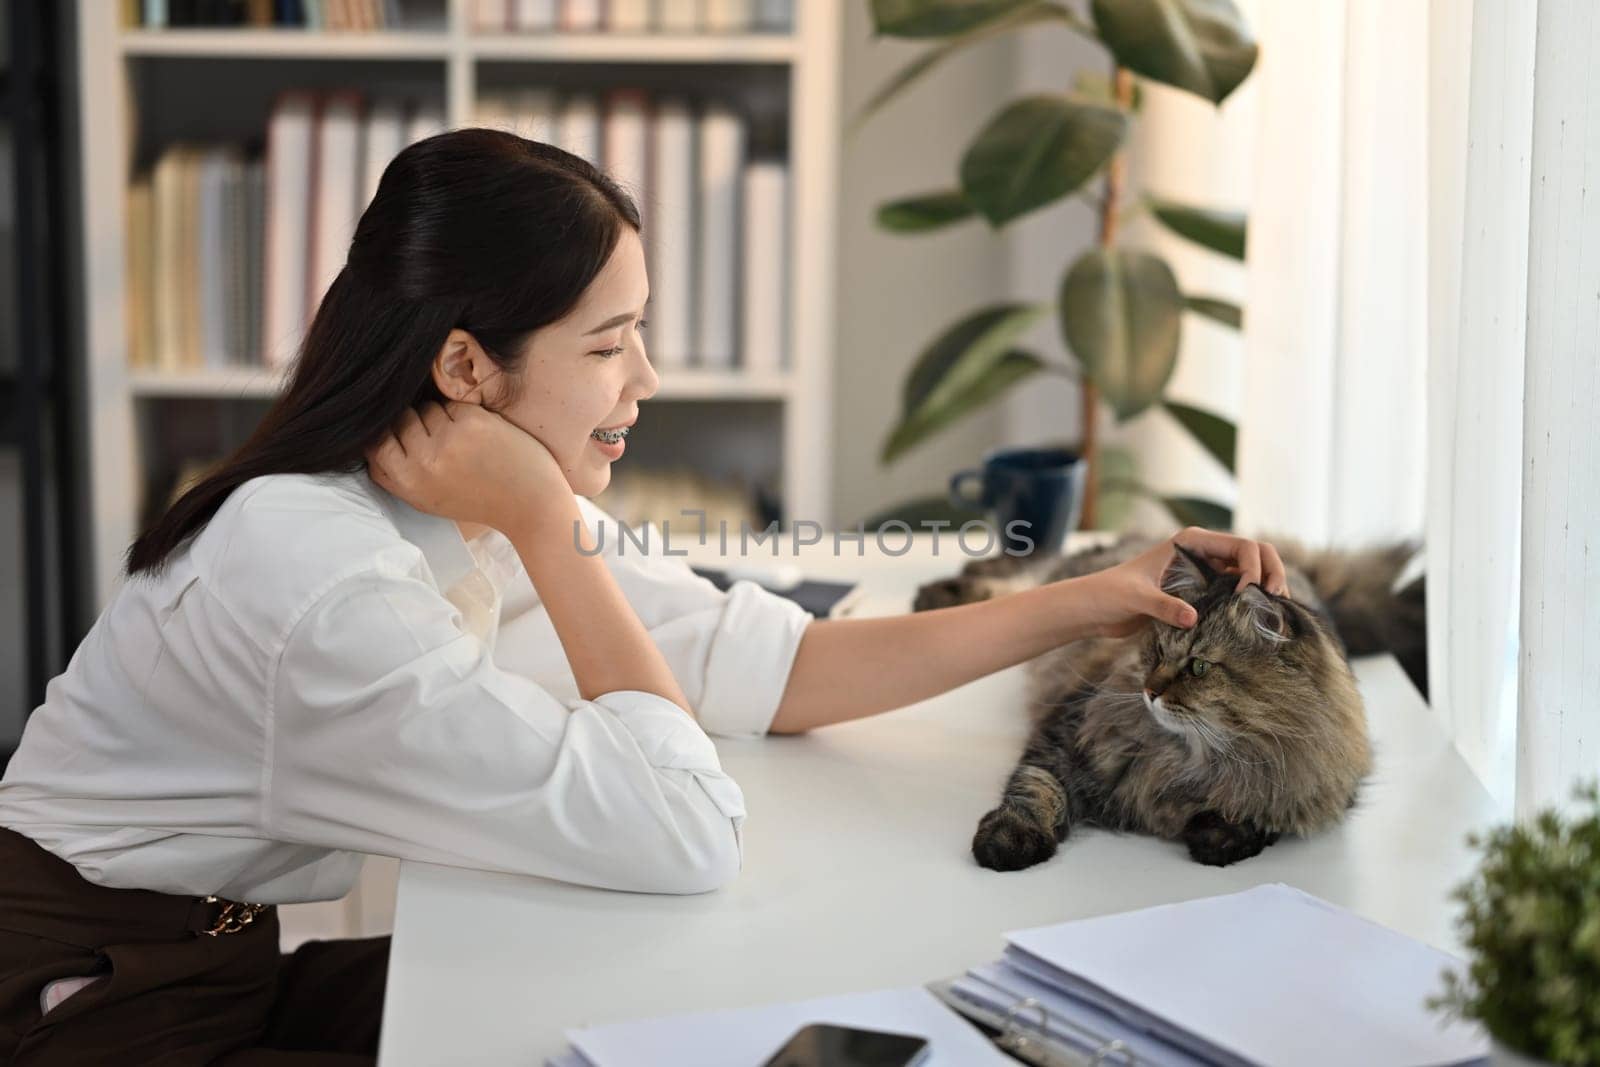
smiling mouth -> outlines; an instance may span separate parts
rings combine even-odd
[[[626,426],[611,430],[598,429],[591,432],[591,436],[602,442],[614,444],[624,439],[629,435],[631,427]]]

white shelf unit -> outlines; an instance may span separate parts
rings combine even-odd
[[[163,405],[182,403],[189,418],[199,409],[268,401],[278,389],[279,374],[258,366],[168,374],[129,368],[125,296],[126,192],[135,156],[132,123],[158,109],[194,112],[207,128],[205,95],[176,91],[182,80],[162,70],[184,63],[226,62],[229,79],[287,88],[296,74],[319,69],[351,86],[420,77],[444,103],[448,126],[470,126],[484,69],[501,81],[526,74],[529,82],[581,66],[592,76],[614,66],[618,83],[630,83],[647,67],[658,81],[680,68],[689,76],[720,68],[724,84],[753,70],[783,81],[787,103],[785,139],[790,167],[789,366],[782,373],[761,376],[696,368],[660,368],[661,390],[644,407],[685,404],[725,406],[730,418],[749,424],[751,411],[760,411],[761,431],[775,438],[785,528],[800,518],[831,526],[831,406],[839,139],[839,72],[843,0],[796,0],[793,32],[715,35],[623,34],[485,34],[470,31],[470,0],[443,0],[442,19],[424,29],[375,32],[311,32],[289,29],[138,29],[120,23],[122,5],[101,0],[77,0],[85,321],[92,586],[102,607],[118,586],[123,554],[139,530],[152,461],[150,425]],[[674,432],[717,433],[716,418],[671,418]],[[154,99],[140,99],[141,85],[163,87]],[[216,416],[238,425],[237,413]]]

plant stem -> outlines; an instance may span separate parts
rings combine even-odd
[[[1091,475],[1086,487],[1082,512],[1081,529],[1094,529],[1097,521],[1098,437],[1099,394],[1093,384],[1085,380],[1081,391],[1082,411],[1082,454],[1088,463]],[[1105,174],[1105,189],[1100,206],[1099,246],[1108,249],[1114,247],[1120,222],[1119,216],[1126,179],[1126,149],[1119,149],[1108,162]],[[1114,65],[1112,74],[1114,99],[1120,108],[1130,108],[1133,97],[1133,77],[1129,70]]]

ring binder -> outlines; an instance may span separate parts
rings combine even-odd
[[[997,1046],[1034,1067],[1149,1067],[1123,1041],[1109,1038],[1091,1028],[1072,1020],[1053,1016],[1045,1006],[1033,997],[1026,997],[1011,1004],[1003,1015],[962,996],[954,988],[954,979],[929,983],[925,988],[953,1010],[995,1032],[992,1039]],[[1054,1036],[1061,1031],[1071,1031],[1095,1051],[1086,1054],[1064,1045]],[[1030,1011],[1038,1012],[1038,1024],[1027,1023],[1025,1016]]]

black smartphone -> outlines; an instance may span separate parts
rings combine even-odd
[[[912,1035],[817,1023],[803,1026],[772,1056],[764,1062],[763,1067],[916,1067],[926,1061],[931,1051],[927,1039]]]

